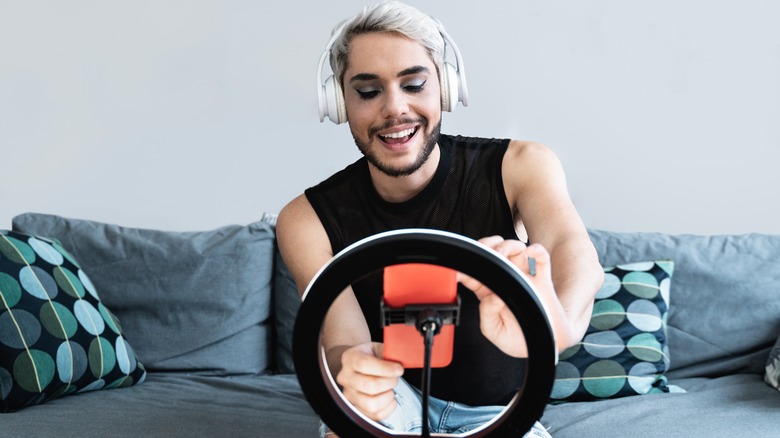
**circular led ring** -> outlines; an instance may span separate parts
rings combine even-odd
[[[293,333],[293,358],[296,371],[303,393],[314,410],[329,427],[342,436],[357,437],[388,437],[394,435],[376,427],[347,403],[329,380],[324,378],[327,366],[320,350],[320,328],[330,306],[342,291],[356,280],[372,272],[390,265],[409,263],[428,263],[457,270],[478,280],[497,294],[511,310],[523,330],[528,350],[528,357],[524,383],[500,417],[486,426],[475,431],[472,436],[523,436],[542,415],[549,398],[553,383],[557,356],[554,339],[547,313],[527,278],[509,261],[490,248],[476,241],[453,233],[427,229],[404,229],[377,234],[357,242],[341,251],[326,264],[310,282],[298,312]]]

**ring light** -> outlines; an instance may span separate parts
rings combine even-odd
[[[396,436],[378,427],[344,400],[334,382],[320,347],[320,328],[330,306],[342,291],[361,277],[387,266],[406,263],[425,263],[443,266],[459,271],[476,279],[497,294],[511,310],[523,330],[528,351],[528,357],[524,384],[498,418],[473,432],[469,436],[502,435],[521,436],[528,431],[543,412],[551,392],[557,360],[557,351],[547,312],[534,287],[523,273],[503,256],[480,242],[452,233],[427,229],[404,229],[377,234],[356,242],[335,255],[315,276],[307,287],[296,319],[293,336],[293,360],[302,391],[314,410],[329,427],[341,436],[355,437]]]

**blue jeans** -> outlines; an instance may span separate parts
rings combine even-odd
[[[492,420],[504,410],[506,406],[482,406],[474,407],[454,402],[444,401],[430,396],[428,405],[429,409],[429,427],[430,433],[463,434],[473,430]],[[421,416],[422,404],[422,395],[420,390],[410,385],[403,379],[399,379],[399,382],[394,389],[397,408],[385,419],[379,423],[392,431],[420,433],[422,429],[422,420]],[[549,432],[537,421],[532,428],[525,436],[529,438],[550,438]],[[324,437],[327,429],[324,425],[321,429],[321,436]]]

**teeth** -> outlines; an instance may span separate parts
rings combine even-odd
[[[384,135],[382,135],[382,137],[389,138],[402,138],[410,135],[414,132],[414,128],[411,128],[406,130],[388,134]]]

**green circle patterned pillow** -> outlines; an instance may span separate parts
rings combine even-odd
[[[123,335],[119,322],[112,312],[102,304],[94,287],[75,259],[55,241],[12,231],[0,230],[0,412],[10,412],[72,393],[129,386],[144,381],[146,374],[133,349]]]
[[[669,351],[666,337],[670,284],[675,263],[667,260],[604,267],[605,281],[596,297],[589,327],[582,341],[561,353],[551,396],[553,402],[596,400],[642,394],[669,392],[664,374],[669,369]]]

